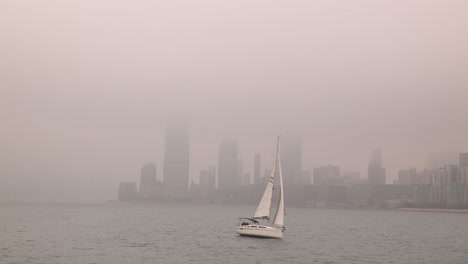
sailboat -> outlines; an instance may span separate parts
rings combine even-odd
[[[236,229],[237,234],[244,236],[272,238],[283,238],[283,232],[285,231],[284,220],[285,210],[284,205],[283,184],[280,160],[279,155],[280,141],[278,136],[277,140],[277,144],[275,162],[265,190],[256,210],[253,217],[247,218],[244,217],[240,218],[239,224]],[[279,183],[279,195],[276,207],[276,211],[270,212],[273,201],[274,182],[276,177],[278,177]],[[269,218],[272,212],[273,218]]]

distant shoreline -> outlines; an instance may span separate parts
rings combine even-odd
[[[468,210],[466,209],[445,209],[427,208],[398,208],[395,210],[402,211],[409,211],[428,212],[438,212],[455,213],[468,213]]]
[[[103,202],[77,203],[69,202],[65,203],[55,202],[0,202],[0,205],[46,205],[50,206],[67,205],[84,205],[82,206],[91,205],[159,205],[207,205],[230,206],[247,206],[254,207],[254,204],[230,203],[221,203],[217,202],[209,203],[187,202],[173,202],[175,203],[167,202],[123,202],[125,203],[114,201],[107,201]],[[372,210],[395,211],[402,211],[425,212],[455,213],[463,213],[468,214],[468,209],[448,209],[426,208],[397,208],[391,209],[371,207],[349,207],[331,206],[315,207],[296,205],[292,205],[287,208],[314,209],[325,209],[356,210]]]

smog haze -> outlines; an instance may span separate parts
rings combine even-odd
[[[370,153],[376,148],[381,148],[388,184],[397,178],[398,169],[413,167],[424,169],[432,155],[448,156],[468,151],[468,30],[468,1],[386,1],[363,0],[311,1],[213,1],[133,1],[123,0],[77,1],[6,1],[0,2],[0,202],[99,202],[116,199],[118,183],[122,181],[138,181],[141,167],[148,162],[156,163],[158,180],[162,180],[163,172],[165,127],[172,122],[188,123],[190,139],[190,179],[197,182],[200,170],[217,165],[220,143],[225,140],[236,140],[246,173],[253,173],[255,153],[261,154],[263,171],[271,164],[277,135],[290,135],[302,141],[302,168],[310,171],[315,167],[332,164],[341,166],[342,170],[358,170],[365,179]]]

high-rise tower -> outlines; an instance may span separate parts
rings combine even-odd
[[[467,167],[468,167],[468,153],[459,153],[459,166],[460,168]]]
[[[171,199],[178,198],[185,198],[188,190],[189,178],[189,134],[187,125],[183,124],[170,124],[166,129],[165,140],[164,165],[163,172],[164,196]]]
[[[142,167],[140,177],[140,189],[145,186],[151,186],[155,184],[156,184],[156,175],[157,175],[156,171],[156,167],[155,163],[150,162],[148,163],[147,163]]]
[[[237,142],[233,141],[225,141],[220,144],[218,163],[218,189],[222,194],[227,195],[231,195],[239,184],[237,171],[238,167],[238,156]]]
[[[255,155],[254,164],[254,183],[256,184],[260,183],[260,176],[261,166],[260,155],[258,154]]]
[[[284,185],[303,185],[302,170],[302,148],[301,143],[298,139],[285,137],[281,142],[281,159],[282,173],[284,177]]]
[[[140,198],[144,199],[148,199],[153,196],[153,191],[156,184],[156,173],[157,169],[155,163],[146,163],[142,168],[141,170],[140,179],[139,194]]]
[[[385,184],[386,182],[385,168],[383,168],[382,163],[382,152],[380,149],[376,149],[371,153],[368,168],[368,183],[371,185],[378,185]]]

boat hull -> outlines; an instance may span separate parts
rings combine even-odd
[[[257,237],[266,238],[283,238],[283,228],[279,227],[263,226],[238,226],[236,229],[237,234],[241,235],[242,236]]]

